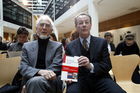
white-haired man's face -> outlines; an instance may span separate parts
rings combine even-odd
[[[47,19],[42,19],[42,21],[41,19],[37,25],[36,29],[37,31],[37,35],[42,39],[46,39],[52,32],[52,27],[51,22]]]

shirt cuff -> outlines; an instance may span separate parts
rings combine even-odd
[[[94,73],[94,66],[91,62],[90,64],[91,66],[90,73]]]

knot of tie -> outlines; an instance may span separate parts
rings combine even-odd
[[[87,40],[85,38],[83,41],[83,46],[87,51],[88,49]]]

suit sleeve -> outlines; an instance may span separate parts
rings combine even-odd
[[[110,70],[112,68],[110,59],[107,46],[107,42],[105,41],[103,41],[103,46],[102,44],[101,50],[99,54],[100,55],[97,59],[96,62],[92,62],[94,66],[94,74],[97,76],[101,76],[107,74]]]

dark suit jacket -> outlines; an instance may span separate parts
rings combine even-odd
[[[89,44],[90,54],[90,59],[89,59],[92,64],[93,62],[94,68],[94,73],[90,73],[90,70],[88,74],[94,74],[91,76],[100,77],[110,77],[110,75],[108,73],[112,67],[111,64],[111,62],[109,56],[107,45],[107,41],[101,38],[91,36],[90,45]],[[79,38],[69,43],[66,48],[66,55],[73,56],[82,56],[81,54],[80,43],[81,45],[80,40]]]

